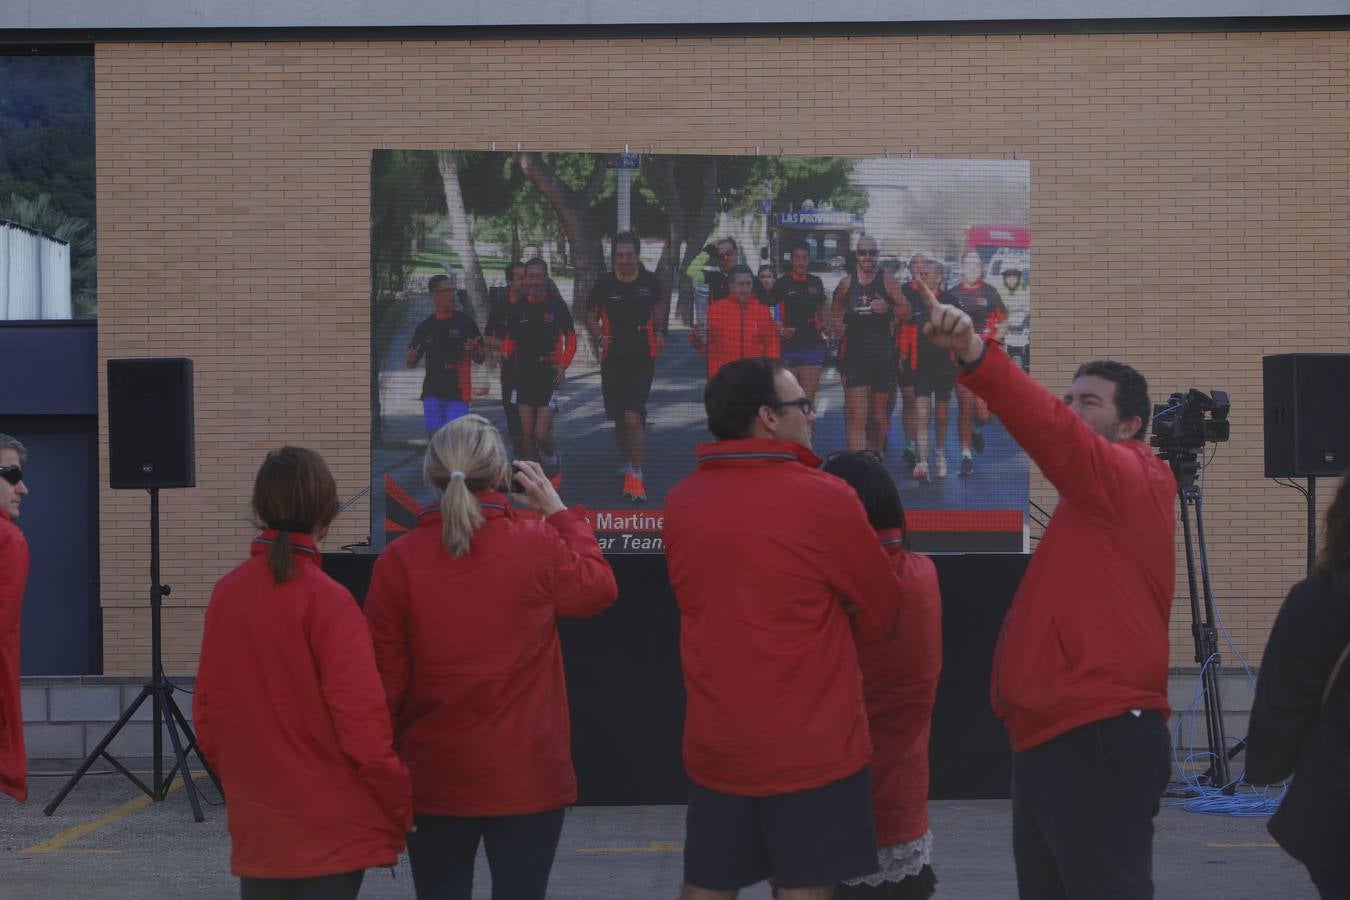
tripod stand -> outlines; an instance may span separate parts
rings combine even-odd
[[[1207,738],[1214,763],[1204,777],[1209,786],[1232,791],[1228,762],[1246,745],[1244,740],[1230,754],[1226,745],[1218,678],[1221,659],[1218,648],[1216,620],[1205,545],[1202,509],[1202,491],[1195,481],[1199,469],[1197,451],[1186,448],[1171,447],[1159,451],[1159,456],[1169,463],[1176,477],[1185,545],[1195,658],[1201,667]],[[1198,546],[1199,568],[1203,599],[1197,591],[1197,569],[1189,511],[1193,506],[1195,521],[1195,542]]]
[[[156,803],[166,798],[175,775],[181,771],[195,822],[203,822],[204,817],[188,763],[188,754],[194,752],[219,792],[220,783],[202,756],[191,728],[172,696],[175,688],[164,675],[161,660],[161,599],[170,593],[169,585],[160,583],[159,559],[159,488],[149,488],[150,501],[151,585],[150,592],[152,628],[151,644],[152,670],[150,678],[137,697],[43,811],[50,817],[96,760],[101,756]],[[106,750],[147,698],[152,702],[153,780],[149,787]],[[165,777],[163,773],[163,732],[167,729],[176,762]]]

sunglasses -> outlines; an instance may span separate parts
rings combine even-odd
[[[23,479],[23,470],[18,466],[11,465],[7,466],[0,466],[0,477],[13,486],[17,486]]]
[[[806,397],[802,397],[791,401],[773,401],[766,404],[775,409],[780,409],[793,406],[798,407],[802,411],[804,415],[811,415],[814,411],[814,405],[812,400]]]

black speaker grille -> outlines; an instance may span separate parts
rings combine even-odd
[[[192,360],[184,358],[148,358],[144,359],[110,359],[107,365],[110,487],[115,488],[178,488],[195,486],[195,459]]]

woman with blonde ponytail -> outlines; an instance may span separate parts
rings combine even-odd
[[[335,482],[322,457],[311,450],[288,446],[268,454],[256,477],[252,501],[255,523],[261,530],[250,548],[250,559],[217,582],[206,613],[193,711],[201,751],[222,780],[232,843],[231,870],[241,878],[242,900],[303,897],[318,900],[350,900],[358,895],[365,869],[395,863],[411,820],[409,775],[394,752],[390,720],[365,622],[350,592],[323,574],[317,547],[339,510]]]
[[[376,563],[365,608],[394,725],[396,750],[412,774],[415,829],[407,838],[417,897],[470,900],[477,845],[484,843],[496,898],[543,900],[567,805],[578,797],[570,750],[570,724],[556,618],[594,616],[617,598],[615,579],[580,508],[565,506],[538,463],[518,461],[509,466],[500,435],[486,418],[467,414],[434,433],[424,460],[424,477],[440,501],[419,511],[418,527],[389,546]],[[518,515],[503,492],[513,479],[537,518]]]

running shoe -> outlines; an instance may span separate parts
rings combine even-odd
[[[903,449],[902,454],[904,461],[913,468],[917,466],[918,462],[918,453],[916,443],[912,441],[906,443]]]
[[[924,483],[930,483],[929,472],[926,462],[919,462],[914,466],[912,474],[915,480]]]
[[[947,462],[945,456],[938,455],[935,460],[934,476],[939,479],[947,477],[948,471]]]
[[[630,472],[625,475],[623,490],[624,496],[634,502],[639,503],[645,502],[647,499],[643,478]]]
[[[963,454],[959,474],[961,477],[970,476],[974,474],[973,458],[969,455]]]

